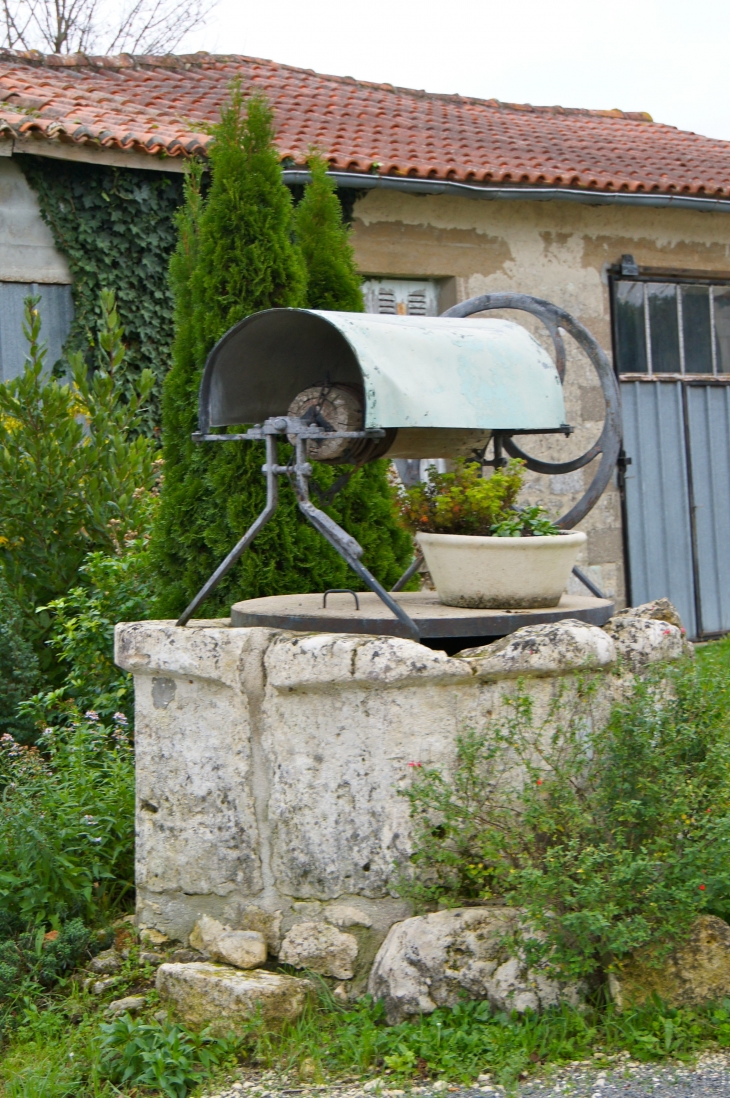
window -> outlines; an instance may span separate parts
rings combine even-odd
[[[613,283],[617,362],[621,374],[708,376],[730,374],[730,283],[694,282],[668,278],[664,281],[618,279]]]
[[[68,336],[73,318],[72,286],[64,284],[35,284],[0,281],[0,382],[4,382],[21,375],[29,348],[23,333],[24,301],[27,296],[40,295],[41,331],[41,340],[47,344],[48,352],[45,361],[46,368],[50,370],[61,355],[63,346]]]
[[[368,279],[363,286],[366,312],[390,315],[433,316],[438,315],[438,287],[435,282],[428,280],[384,279]]]

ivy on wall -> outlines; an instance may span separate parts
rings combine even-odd
[[[73,281],[74,321],[59,365],[63,371],[67,353],[80,349],[92,369],[96,364],[95,337],[100,321],[100,290],[113,288],[128,350],[124,367],[129,385],[146,367],[152,370],[157,382],[148,405],[143,429],[154,433],[160,421],[159,401],[162,381],[170,365],[170,350],[173,336],[172,299],[168,282],[168,265],[178,237],[173,214],[182,202],[182,174],[68,162],[23,154],[17,160],[38,198],[42,217],[51,229],[57,249],[67,258]]]
[[[69,162],[26,154],[17,157],[17,161],[38,198],[42,217],[51,229],[57,249],[66,257],[73,280],[74,321],[57,372],[65,373],[67,353],[80,349],[92,369],[96,366],[94,349],[100,318],[100,289],[113,289],[128,351],[124,367],[129,385],[146,368],[152,369],[156,382],[142,425],[147,433],[157,433],[161,420],[161,384],[170,366],[173,334],[173,304],[168,278],[169,261],[178,240],[174,214],[183,202],[183,174]],[[365,191],[337,189],[345,223],[352,221],[354,203]],[[304,192],[304,186],[292,186],[295,206]]]

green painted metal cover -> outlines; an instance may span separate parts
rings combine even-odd
[[[204,433],[209,427],[259,422],[272,415],[285,415],[293,398],[308,387],[325,382],[362,385],[366,396],[366,428],[431,428],[551,430],[565,423],[563,392],[557,370],[550,356],[523,327],[510,321],[396,316],[285,309],[253,314],[226,333],[209,355],[200,390],[200,428]]]

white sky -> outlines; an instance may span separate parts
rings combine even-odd
[[[713,137],[730,140],[730,4],[725,0],[706,0],[695,9],[689,0],[480,0],[283,0],[220,0],[205,28],[192,33],[176,50],[247,54],[333,74],[427,90],[538,104],[648,111],[656,120]]]

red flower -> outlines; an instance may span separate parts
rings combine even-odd
[[[542,779],[537,779],[536,785],[541,785],[542,783]]]
[[[703,891],[705,890],[706,886],[703,884],[702,883],[699,887],[700,890]]]
[[[420,762],[412,761],[407,764],[409,768],[422,768],[422,763]]]

